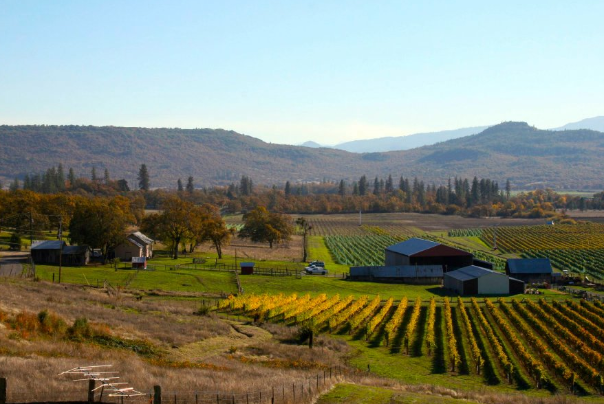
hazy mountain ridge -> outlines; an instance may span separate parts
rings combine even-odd
[[[508,122],[488,128],[480,133],[410,150],[359,154],[333,149],[270,144],[252,137],[221,129],[186,129],[73,126],[0,126],[0,174],[5,182],[32,173],[39,173],[62,162],[64,168],[73,167],[77,175],[89,176],[93,166],[100,175],[105,167],[114,178],[127,178],[132,187],[141,163],[148,165],[153,187],[165,186],[174,188],[178,178],[194,177],[196,185],[222,185],[238,181],[243,174],[251,177],[255,183],[284,185],[285,181],[353,181],[366,174],[368,178],[394,176],[417,177],[428,182],[442,183],[454,176],[491,178],[503,182],[509,177],[516,188],[539,182],[554,187],[604,189],[604,159],[604,133],[588,130],[551,131],[538,129],[521,122]]]
[[[489,127],[487,126],[479,126],[481,127],[462,128],[458,129],[433,132],[419,133],[403,136],[358,140],[337,144],[332,148],[358,153],[381,152],[407,150],[453,139],[478,133]]]
[[[567,130],[586,129],[590,129],[595,131],[604,132],[604,116],[597,116],[599,117],[588,118],[577,122],[569,123],[565,125],[558,128],[552,130]]]

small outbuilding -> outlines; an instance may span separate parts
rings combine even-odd
[[[240,262],[240,266],[241,272],[239,272],[243,275],[251,275],[254,273],[254,269],[255,263],[253,262]]]
[[[352,280],[396,283],[419,284],[427,285],[434,284],[438,285],[442,284],[443,274],[442,266],[438,265],[426,266],[409,266],[371,266],[351,267],[348,279]]]
[[[513,277],[521,280],[528,284],[533,283],[551,283],[553,271],[550,260],[547,258],[538,258],[534,259],[508,259],[506,265],[506,274]]]
[[[440,265],[445,272],[464,267],[473,265],[473,256],[471,253],[435,242],[418,238],[412,238],[403,242],[387,247],[385,251],[385,266],[425,266]]]
[[[126,241],[115,248],[114,253],[115,258],[118,258],[123,261],[129,262],[135,257],[139,258],[143,257],[148,259],[152,257],[153,253],[153,240],[142,233],[138,231],[130,234],[126,237]]]
[[[31,251],[32,260],[37,264],[59,265],[60,264],[68,266],[82,266],[88,264],[90,257],[90,249],[87,245],[79,246],[68,246],[65,241],[55,240],[43,240],[41,241],[37,241],[32,244]]]
[[[503,273],[472,265],[453,271],[444,274],[444,287],[460,295],[504,295],[524,293],[524,283],[520,280],[512,278]]]

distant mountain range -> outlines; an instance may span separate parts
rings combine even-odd
[[[452,176],[490,178],[503,182],[509,178],[515,188],[542,187],[581,189],[604,189],[604,133],[591,130],[540,130],[522,122],[506,122],[486,129],[476,134],[404,151],[376,152],[359,154],[335,149],[270,144],[252,137],[225,130],[204,129],[188,130],[184,129],[77,126],[0,126],[0,178],[6,183],[17,177],[22,179],[27,174],[38,173],[62,163],[65,168],[73,167],[76,175],[89,176],[93,167],[101,174],[106,167],[113,178],[126,178],[133,187],[140,164],[146,163],[150,174],[152,187],[176,187],[177,178],[194,177],[196,185],[223,185],[238,181],[242,175],[248,175],[255,183],[281,185],[286,182],[357,180],[365,174],[368,178],[394,176],[417,177],[427,182],[443,183]]]
[[[358,153],[395,151],[400,150],[407,150],[449,140],[479,133],[489,127],[487,126],[481,126],[479,127],[465,128],[435,132],[420,133],[404,136],[379,138],[375,139],[357,140],[338,144],[332,147],[338,149]]]
[[[477,126],[479,127],[462,128],[458,129],[433,132],[420,133],[402,136],[358,140],[341,143],[334,146],[321,145],[312,141],[305,142],[302,146],[317,148],[320,147],[330,147],[351,152],[360,153],[382,152],[404,150],[408,150],[419,147],[436,144],[436,143],[480,133],[490,126]],[[604,117],[595,117],[568,124],[561,127],[552,129],[553,130],[588,129],[604,132]]]
[[[598,117],[589,118],[576,122],[567,124],[561,127],[552,130],[566,130],[585,129],[589,129],[597,131],[604,132],[604,116],[600,116]]]

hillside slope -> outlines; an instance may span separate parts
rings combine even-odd
[[[77,126],[0,126],[0,178],[6,182],[29,173],[37,173],[62,163],[65,168],[73,167],[77,175],[88,176],[93,166],[100,175],[106,167],[114,178],[125,178],[133,185],[141,163],[145,163],[149,169],[152,187],[175,186],[177,179],[193,176],[197,185],[214,185],[235,182],[243,175],[251,177],[255,183],[282,184],[286,181],[358,180],[361,175],[385,177],[389,175],[411,177],[417,176],[427,182],[443,183],[451,176],[486,177],[503,182],[509,177],[515,187],[548,186],[555,188],[579,188],[604,189],[604,159],[604,133],[587,130],[550,131],[537,129],[521,122],[507,122],[487,129],[478,134],[410,150],[359,154],[333,149],[270,144],[252,137],[221,129],[165,129]]]

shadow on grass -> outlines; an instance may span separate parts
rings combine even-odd
[[[443,374],[447,372],[444,347],[445,341],[443,337],[443,329],[442,308],[437,306],[435,313],[435,329],[434,333],[436,344],[436,346],[433,352],[432,365],[432,374]]]
[[[385,337],[385,328],[396,309],[397,308],[393,306],[388,314],[382,322],[377,328],[370,339],[369,343],[369,347],[374,348],[380,347]]]
[[[484,361],[482,372],[485,382],[490,385],[497,385],[501,383],[493,364],[493,358],[489,354],[486,348],[482,335],[479,331],[478,325],[474,315],[469,315],[470,320],[472,327],[475,339],[483,357]]]
[[[427,317],[428,307],[421,306],[420,315],[418,319],[418,324],[416,332],[416,336],[410,349],[411,356],[418,357],[422,356],[422,348],[424,341],[424,337]]]
[[[457,347],[459,354],[461,358],[461,362],[458,370],[459,374],[463,374],[466,375],[470,373],[469,369],[468,360],[463,342],[463,336],[459,325],[458,316],[458,312],[459,308],[456,306],[451,309],[454,335],[457,341]]]
[[[406,310],[400,325],[394,337],[390,343],[390,353],[394,354],[402,352],[401,351],[403,338],[412,313],[412,306],[406,308]]]

